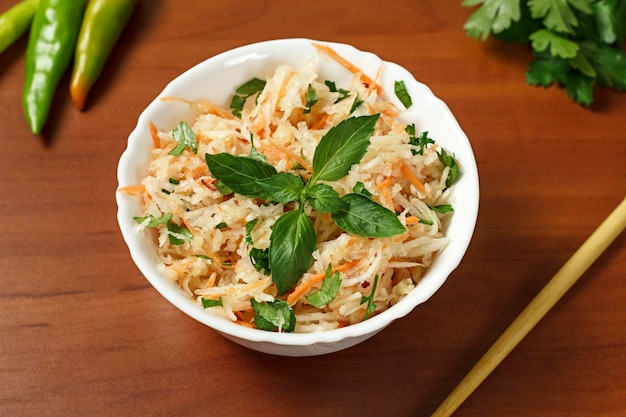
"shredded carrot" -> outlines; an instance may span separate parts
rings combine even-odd
[[[325,272],[314,276],[305,282],[302,283],[295,288],[293,292],[288,295],[287,301],[289,305],[293,305],[311,288],[316,284],[322,282],[325,276]],[[332,268],[332,273],[337,272],[341,272],[350,269],[357,264],[360,260],[359,259],[347,262],[333,269]]]
[[[406,224],[409,225],[413,225],[419,223],[420,219],[414,216],[407,216],[406,219]]]
[[[202,113],[207,114],[213,114],[223,118],[234,120],[238,118],[233,114],[218,106],[206,100],[199,100],[193,101],[182,98],[174,97],[161,97],[160,101],[176,101],[184,103],[194,107]]]
[[[132,196],[136,196],[144,192],[146,188],[141,184],[137,184],[139,185],[134,185],[126,186],[118,188],[118,191]]]
[[[219,259],[216,254],[211,251],[207,246],[206,243],[202,243],[202,248],[205,253],[203,254],[211,259],[215,266],[221,269],[227,269],[234,268],[234,266],[228,266],[223,264]],[[200,235],[193,227],[186,223],[183,225],[194,235]]]
[[[313,130],[317,130],[321,129],[326,126],[327,122],[329,122],[331,118],[331,114],[325,113],[315,124],[311,126],[312,131]]]
[[[383,188],[388,187],[395,181],[394,177],[390,176],[389,176],[379,183],[376,187],[379,190]]]
[[[369,88],[373,85],[379,95],[382,93],[382,87],[377,84],[376,82],[366,75],[357,67],[353,64],[341,56],[333,49],[326,45],[318,44],[313,42],[313,46],[317,48],[320,52],[324,53],[336,61],[341,65],[356,75],[358,75],[361,81],[367,84]]]
[[[310,164],[306,160],[289,149],[284,147],[280,145],[274,141],[268,136],[265,140],[275,149],[289,156],[290,158],[298,163],[305,169],[309,172],[312,172],[312,168]]]
[[[213,287],[215,284],[217,276],[216,272],[212,272],[204,286],[205,289]]]
[[[154,124],[150,121],[149,124],[149,128],[152,140],[155,148],[160,148],[160,139],[158,135],[158,131]]]
[[[383,70],[384,65],[381,64],[378,69],[375,77],[375,81],[374,83],[369,85],[367,89],[371,92],[372,89],[379,85],[378,80],[379,80]],[[377,92],[380,92],[378,89]]]
[[[429,194],[428,193],[424,185],[415,175],[410,169],[404,162],[401,162],[401,166],[400,169],[401,171],[411,183],[412,184],[421,192],[425,194]]]

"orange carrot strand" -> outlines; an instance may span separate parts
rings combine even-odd
[[[418,190],[424,194],[428,194],[428,193],[424,185],[403,161],[400,168],[401,171],[406,177]]]
[[[358,75],[361,81],[366,84],[370,87],[373,85],[379,95],[382,93],[382,87],[369,77],[365,74],[357,67],[353,64],[341,56],[334,50],[328,46],[320,44],[314,43],[313,46],[317,48],[321,52],[327,55],[333,59],[345,68],[357,75]]]

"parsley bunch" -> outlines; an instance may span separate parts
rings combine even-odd
[[[523,44],[530,43],[534,57],[526,73],[527,84],[546,87],[555,84],[563,86],[568,96],[581,105],[588,106],[593,102],[594,88],[596,84],[620,91],[626,90],[626,53],[624,47],[626,39],[626,0],[463,0],[463,6],[479,6],[469,17],[464,26],[467,35],[484,40],[491,35],[496,39]]]

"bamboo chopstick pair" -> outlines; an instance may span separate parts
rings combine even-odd
[[[530,331],[537,323],[556,303],[591,265],[621,233],[626,226],[626,198],[625,198],[590,236],[510,325],[435,411],[430,417],[449,417]]]

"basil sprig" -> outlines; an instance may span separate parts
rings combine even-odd
[[[220,182],[237,193],[250,197],[284,204],[296,202],[296,208],[281,215],[273,225],[270,238],[269,263],[264,269],[270,269],[279,295],[285,294],[311,266],[316,245],[316,233],[309,217],[304,210],[305,204],[322,213],[331,213],[331,217],[339,227],[349,233],[367,237],[387,237],[404,232],[405,228],[394,213],[377,203],[366,194],[350,193],[342,197],[331,186],[321,181],[337,181],[346,176],[352,166],[359,163],[367,151],[379,114],[366,116],[350,117],[329,130],[317,146],[312,162],[313,174],[308,181],[291,173],[279,173],[261,158],[246,156],[237,156],[224,153],[204,156],[212,175]]]

